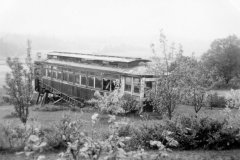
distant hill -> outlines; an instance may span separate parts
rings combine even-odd
[[[4,37],[0,37],[0,59],[5,59],[3,58],[10,57],[19,56],[24,54],[25,50],[24,46],[23,46],[17,42],[12,41]]]
[[[113,38],[109,40],[110,39],[105,39],[94,37],[83,37],[71,38],[61,37],[57,38],[53,36],[26,35],[12,34],[0,34],[0,59],[4,59],[7,57],[25,57],[27,45],[27,41],[29,38],[32,42],[32,51],[39,52],[44,51],[42,52],[51,51],[62,51],[73,52],[71,51],[80,52],[88,51],[91,53],[124,56],[140,57],[144,57],[151,56],[151,51],[149,45],[143,46],[140,44],[130,44],[124,39]]]

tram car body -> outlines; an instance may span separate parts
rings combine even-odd
[[[78,53],[62,52],[53,51],[48,53],[46,59],[42,60],[35,60],[35,71],[36,75],[35,84],[35,90],[41,94],[46,91],[60,93],[73,99],[80,100],[88,100],[93,98],[95,91],[99,91],[99,93],[103,95],[112,92],[118,86],[125,94],[129,94],[138,100],[144,100],[146,90],[153,88],[155,79],[154,75],[150,74],[147,65],[151,61],[147,59],[115,56],[99,55]]]

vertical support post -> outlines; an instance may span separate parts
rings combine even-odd
[[[46,93],[47,92],[45,92],[42,98],[41,103],[41,107],[45,105]]]
[[[38,92],[38,98],[37,96],[36,106],[39,102],[40,94],[42,93]]]
[[[139,98],[140,96],[140,102],[139,100],[140,104],[140,112],[139,110],[140,113],[143,112],[143,103],[144,95],[145,89],[144,91],[145,85],[145,79],[143,76],[140,80],[140,93]]]
[[[135,78],[131,77],[131,97],[133,95],[134,89],[134,81],[133,83],[134,79]]]
[[[122,93],[124,93],[125,81],[125,77],[123,76],[121,76],[120,81],[121,79],[120,84],[120,89]]]

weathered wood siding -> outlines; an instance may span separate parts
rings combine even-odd
[[[93,98],[95,90],[94,90],[90,88],[84,88],[74,85],[64,83],[55,81],[53,80],[43,78],[43,83],[44,83],[56,89],[61,92],[66,94],[77,99],[88,100],[92,98]]]

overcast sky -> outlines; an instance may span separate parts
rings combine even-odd
[[[190,54],[195,51],[197,55],[207,50],[210,44],[214,39],[226,37],[230,34],[235,34],[240,38],[240,0],[84,0],[0,0],[0,33],[12,33],[32,35],[40,35],[51,36],[64,39],[69,39],[73,40],[78,38],[94,40],[102,41],[101,48],[105,45],[118,45],[119,42],[144,47],[149,47],[151,42],[155,42],[158,38],[159,31],[162,27],[170,42],[182,43],[186,54]]]

